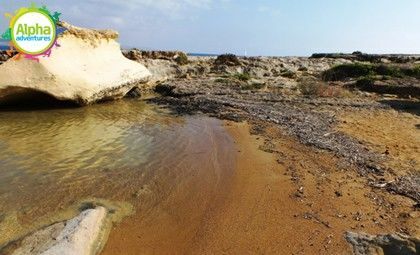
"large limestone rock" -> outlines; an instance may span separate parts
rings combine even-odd
[[[26,59],[15,60],[11,58],[0,66],[0,103],[9,100],[15,100],[26,93],[40,92],[48,94],[60,100],[69,100],[81,105],[85,105],[99,101],[121,98],[135,87],[146,83],[152,74],[141,64],[126,58],[122,55],[119,44],[116,40],[119,33],[109,30],[99,31],[75,27],[65,23],[60,24],[68,30],[59,36],[58,43],[62,46],[54,48],[50,57],[42,57],[39,62]]]
[[[103,245],[104,241],[104,235],[108,232],[104,231],[106,222],[107,210],[103,207],[98,207],[83,211],[76,217],[67,221],[57,223],[33,233],[11,245],[4,250],[0,252],[1,254],[16,255],[86,255],[97,254]]]

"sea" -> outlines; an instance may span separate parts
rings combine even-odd
[[[10,47],[8,45],[9,41],[1,39],[0,40],[0,50],[6,50]]]

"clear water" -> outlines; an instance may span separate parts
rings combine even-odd
[[[164,110],[137,100],[126,100],[80,108],[27,111],[0,111],[0,234],[0,247],[8,241],[29,231],[46,218],[80,201],[92,198],[128,202],[138,209],[146,211],[170,197],[172,192],[182,186],[188,192],[200,188],[196,185],[216,185],[223,176],[230,171],[233,160],[228,152],[232,147],[233,141],[223,128],[220,121],[202,116],[190,117],[177,117]]]

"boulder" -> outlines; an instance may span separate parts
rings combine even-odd
[[[82,212],[76,217],[67,221],[57,223],[28,235],[22,239],[7,246],[4,250],[0,251],[1,254],[22,255],[86,255],[97,254],[103,245],[105,232],[104,229],[106,224],[107,210],[103,207],[97,207],[93,209],[88,209]]]
[[[117,99],[123,97],[136,86],[145,86],[151,75],[147,68],[138,62],[132,61],[124,57],[117,41],[118,33],[111,30],[94,30],[76,27],[63,22],[59,24],[67,30],[58,36],[59,47],[55,47],[49,57],[40,57],[38,62],[33,60],[12,58],[0,65],[0,104],[10,101],[17,101],[28,93],[38,92],[47,94],[59,100],[70,101],[82,105],[86,105],[100,101]]]

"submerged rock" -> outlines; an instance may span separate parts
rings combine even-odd
[[[102,246],[104,232],[104,225],[106,222],[107,210],[103,207],[97,207],[93,209],[88,209],[82,212],[76,217],[70,220],[54,224],[43,229],[37,231],[6,247],[4,251],[0,251],[2,254],[21,255],[85,255],[96,254]]]
[[[404,255],[414,255],[419,254],[420,250],[420,240],[418,239],[398,234],[372,236],[372,235],[347,232],[346,237],[347,241],[353,246],[353,251],[355,255],[391,255],[395,254]]]
[[[152,74],[140,63],[125,58],[121,52],[119,44],[116,40],[118,33],[110,30],[99,31],[75,27],[62,22],[62,25],[68,30],[59,35],[58,42],[61,46],[54,48],[50,57],[41,57],[38,62],[26,59],[10,59],[0,66],[0,103],[17,102],[28,93],[39,92],[47,94],[59,100],[75,102],[80,105],[85,105],[100,101],[117,99],[122,97],[135,87],[146,83]]]

